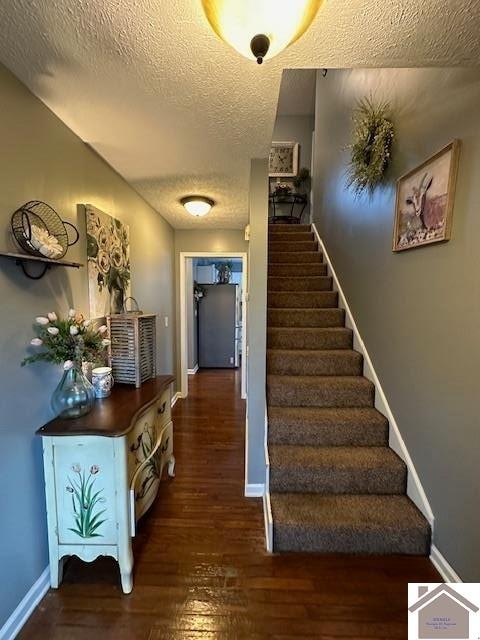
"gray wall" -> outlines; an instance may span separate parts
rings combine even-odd
[[[299,143],[299,169],[305,167],[311,170],[312,138],[312,133],[314,129],[315,120],[314,116],[286,116],[278,115],[275,122],[272,141],[294,141]],[[308,223],[310,214],[310,202],[308,202],[302,217],[302,222]],[[275,184],[277,178],[270,178],[271,185]],[[286,179],[282,181],[288,182],[291,179]]]
[[[480,348],[480,273],[479,262],[480,228],[479,204],[480,200],[480,72],[476,70],[393,69],[330,71],[325,79],[318,73],[315,154],[315,218],[367,347],[435,515],[434,544],[466,582],[480,580],[480,555],[478,551],[479,512],[478,501],[480,446],[478,408]],[[461,138],[462,144],[451,242],[393,254],[391,250],[395,179],[423,161],[454,138]],[[391,101],[396,129],[394,160],[387,186],[378,189],[371,200],[367,197],[355,199],[345,186],[345,173],[351,129],[351,112],[355,99],[370,95]]]
[[[175,267],[176,297],[176,310],[179,318],[180,310],[180,252],[198,252],[199,256],[202,252],[241,252],[246,253],[248,249],[248,244],[244,238],[245,233],[243,229],[229,229],[225,230],[219,229],[211,229],[201,230],[191,229],[187,230],[175,229]],[[180,332],[178,329],[176,338],[177,356],[177,370],[180,376],[181,363],[180,342]],[[177,390],[180,390],[180,381],[178,378],[177,383]]]
[[[175,324],[174,291],[174,240],[172,228],[127,185],[125,181],[95,154],[4,68],[0,66],[0,136],[2,151],[0,155],[0,251],[15,250],[9,234],[10,216],[18,206],[31,199],[41,199],[49,203],[67,220],[80,227],[81,241],[69,250],[67,258],[86,263],[85,220],[77,218],[77,203],[91,203],[131,225],[132,291],[144,308],[170,318],[169,329],[165,328],[163,321],[158,323],[158,363],[160,372],[173,372],[175,364],[173,331]],[[1,524],[0,555],[0,628],[47,565],[46,523],[40,438],[34,436],[35,430],[52,417],[50,397],[60,378],[60,369],[52,365],[19,366],[32,336],[34,317],[52,310],[63,313],[73,306],[88,313],[88,302],[86,269],[54,268],[40,281],[28,280],[14,263],[0,258],[1,342],[0,377],[0,502]]]
[[[265,431],[266,381],[266,314],[267,292],[267,245],[268,223],[268,160],[255,159],[251,161],[249,215],[250,232],[249,253],[247,323],[247,395],[248,440],[247,461],[247,484],[263,484],[265,479],[264,439]]]

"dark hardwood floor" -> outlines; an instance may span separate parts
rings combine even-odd
[[[140,524],[134,543],[134,591],[126,597],[121,591],[116,563],[106,557],[89,565],[73,558],[67,563],[64,582],[58,591],[50,590],[19,637],[23,639],[74,640],[225,640],[358,639],[407,638],[407,582],[440,582],[441,578],[427,558],[287,555],[270,555],[265,552],[262,507],[261,499],[244,499],[244,402],[239,398],[240,373],[230,370],[199,371],[191,380],[189,399],[178,401],[173,411],[177,473],[175,480],[164,479],[156,504]]]

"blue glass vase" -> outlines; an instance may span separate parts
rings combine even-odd
[[[82,371],[81,365],[77,363],[71,368],[65,371],[59,384],[52,395],[51,405],[57,417],[74,419],[83,416],[90,412],[94,405],[95,399],[95,392],[92,385],[85,376]]]

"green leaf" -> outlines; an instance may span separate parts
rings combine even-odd
[[[106,509],[104,509],[95,514],[95,515],[91,520],[89,524],[89,528],[90,528],[94,527],[97,523],[99,518],[106,512]]]
[[[88,535],[91,537],[93,537],[94,533],[100,526],[106,522],[106,519],[100,521],[95,525],[88,530]],[[101,534],[96,534],[99,535]]]

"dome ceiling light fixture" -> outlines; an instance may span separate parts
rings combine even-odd
[[[209,212],[215,203],[212,199],[207,197],[195,195],[192,195],[181,198],[180,203],[183,205],[187,212],[196,217],[200,217],[204,216],[209,213]]]
[[[251,59],[253,54],[258,64],[262,64],[263,60],[273,57],[301,37],[311,24],[324,0],[291,0],[280,2],[276,0],[201,0],[207,18],[217,35],[244,56]]]

